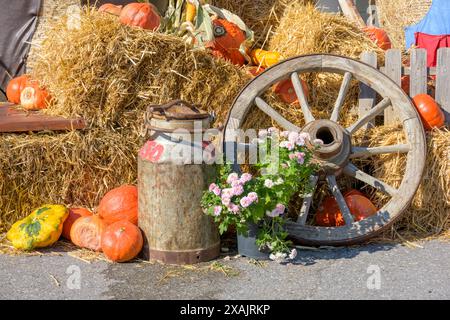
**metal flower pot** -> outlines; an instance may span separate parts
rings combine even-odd
[[[248,223],[248,231],[246,235],[242,235],[238,233],[237,237],[238,247],[238,253],[243,256],[257,260],[269,260],[269,253],[260,251],[256,244],[256,240],[259,228],[256,224],[252,223]]]

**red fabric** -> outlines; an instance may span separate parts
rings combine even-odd
[[[419,48],[423,48],[427,50],[427,67],[435,67],[437,63],[437,49],[445,47],[450,47],[450,35],[431,35],[423,33],[419,32],[415,33],[416,45]]]

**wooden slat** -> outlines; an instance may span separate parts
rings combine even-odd
[[[74,119],[69,119],[61,117],[52,116],[48,116],[37,111],[31,112],[27,112],[19,109],[15,106],[10,104],[0,104],[0,133],[26,132],[33,131],[45,131],[49,130],[54,131],[63,131],[83,129],[87,126],[84,120],[80,118]]]
[[[356,6],[354,0],[339,0],[339,3],[343,13],[349,20],[354,22],[357,26],[361,28],[366,27],[366,23],[365,23]]]
[[[425,49],[414,49],[411,53],[411,58],[410,63],[411,67],[410,82],[410,91],[409,93],[411,97],[413,97],[419,94],[427,93],[427,53]]]
[[[438,50],[437,68],[436,87],[436,100],[442,108],[446,116],[446,123],[450,123],[450,48],[442,48]]]
[[[401,51],[397,49],[391,49],[386,52],[386,59],[385,74],[393,80],[397,85],[401,86],[402,66]],[[384,114],[385,116],[384,122],[386,126],[392,124],[399,122],[398,114],[398,110],[395,110],[395,106],[391,106],[386,109]]]
[[[358,107],[358,113],[360,119],[364,116],[375,106],[377,94],[374,90],[364,83],[360,83],[360,93]],[[376,68],[377,66],[377,56],[375,52],[363,52],[361,57],[361,61],[366,63]],[[364,128],[369,128],[374,126],[374,121],[370,121]]]

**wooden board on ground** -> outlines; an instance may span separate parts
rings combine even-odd
[[[49,116],[37,111],[28,112],[23,110],[12,104],[0,103],[0,133],[26,132],[33,131],[45,131],[49,130],[54,131],[62,131],[83,129],[87,126],[84,120],[80,118],[72,119],[54,116]]]

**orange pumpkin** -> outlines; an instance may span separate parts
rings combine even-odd
[[[8,84],[6,92],[8,101],[14,104],[19,104],[20,102],[20,98],[22,90],[26,87],[27,83],[31,80],[29,75],[23,75],[12,79]]]
[[[136,225],[138,224],[138,192],[136,186],[129,185],[125,185],[108,192],[101,201],[98,208],[98,213],[106,222],[108,224],[123,220],[127,220]]]
[[[298,102],[298,98],[295,92],[294,86],[293,85],[291,79],[286,79],[282,81],[281,81],[274,85],[273,89],[272,87],[273,92],[277,94],[283,102],[290,104],[296,103]],[[307,85],[305,81],[301,80],[302,85],[305,95],[305,96],[308,100],[309,93],[309,90]]]
[[[392,45],[391,46],[391,41],[386,31],[380,28],[379,28],[371,26],[363,28],[363,30],[367,35],[377,46],[383,50],[386,50],[391,49]]]
[[[334,197],[327,197],[318,209],[315,216],[316,225],[324,227],[334,227],[345,226],[345,221],[341,212],[338,204]],[[376,214],[377,210],[371,201],[360,193],[359,191],[353,190],[346,194],[344,198],[350,211],[353,216],[355,221],[359,221]]]
[[[425,129],[428,130],[432,130],[432,128],[438,128],[442,127],[445,123],[445,116],[442,110],[436,102],[430,95],[424,94],[419,94],[412,99],[420,116]]]
[[[137,226],[125,220],[119,221],[112,224],[107,227],[102,236],[101,244],[103,253],[105,254],[107,258],[115,262],[125,262],[133,259],[141,252],[143,245],[143,239],[141,231]]]
[[[24,109],[29,110],[38,110],[47,108],[48,105],[51,99],[51,97],[47,90],[39,85],[38,81],[30,81],[22,91],[20,97],[20,103]]]
[[[120,16],[123,6],[121,5],[115,5],[110,3],[106,3],[99,7],[98,11],[108,13],[113,15]]]
[[[107,226],[107,225],[103,219],[96,215],[81,217],[74,222],[70,231],[70,237],[73,243],[78,246],[84,248],[90,249],[96,251],[101,251],[101,238],[103,233]]]
[[[70,232],[73,225],[75,221],[82,217],[91,216],[92,214],[93,213],[88,210],[83,208],[73,208],[69,209],[69,214],[63,225],[62,237],[63,237],[68,240],[71,240],[70,236]]]
[[[205,47],[209,48],[214,56],[228,60],[233,64],[242,66],[246,62],[244,57],[239,50],[242,43],[244,43],[246,39],[245,33],[235,24],[224,19],[214,19],[212,22],[213,24],[215,40],[210,43],[207,43]]]
[[[150,30],[155,30],[159,28],[161,22],[161,18],[155,6],[149,3],[130,3],[121,10],[119,19],[121,23],[130,26],[134,26]]]

